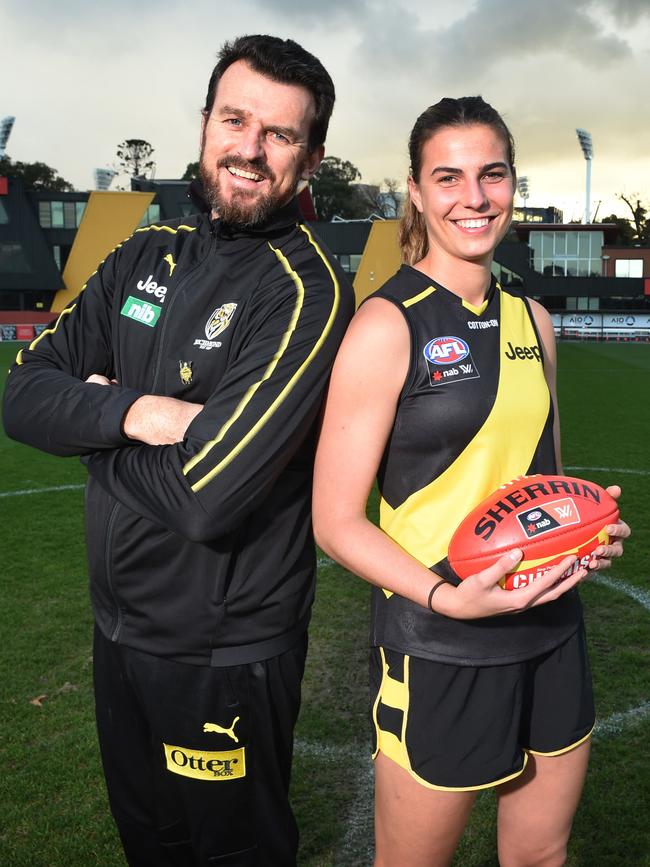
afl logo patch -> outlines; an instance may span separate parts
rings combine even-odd
[[[225,330],[230,323],[237,307],[237,303],[226,303],[213,311],[206,324],[205,329],[205,333],[208,341],[211,341]]]
[[[452,336],[445,336],[432,339],[425,346],[423,350],[424,355],[427,361],[437,365],[448,365],[455,364],[467,358],[470,354],[470,350],[468,345],[463,339]]]

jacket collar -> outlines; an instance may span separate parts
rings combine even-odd
[[[217,236],[232,238],[255,236],[269,236],[303,220],[296,196],[283,206],[274,211],[267,220],[253,227],[245,228],[231,226],[220,219],[211,219],[211,208],[206,200],[200,180],[196,178],[191,181],[188,191],[188,196],[197,209],[211,220],[212,228]]]

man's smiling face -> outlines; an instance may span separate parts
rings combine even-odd
[[[299,180],[313,176],[322,158],[323,148],[318,148],[312,153],[308,153],[308,139],[315,108],[313,95],[303,86],[277,82],[255,71],[241,59],[228,67],[219,81],[212,110],[203,120],[200,172],[206,197],[213,210],[213,214],[234,225],[249,226],[263,222],[275,209],[287,203],[295,195]]]

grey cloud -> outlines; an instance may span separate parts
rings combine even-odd
[[[619,21],[627,25],[633,24],[644,17],[650,17],[650,3],[646,0],[602,0],[602,7],[611,13],[615,20]]]
[[[607,34],[592,13],[597,7],[589,0],[546,0],[542,3],[537,0],[479,0],[465,15],[449,23],[442,22],[434,28],[429,15],[426,30],[415,17],[398,7],[375,18],[371,25],[365,28],[361,49],[365,62],[412,75],[416,69],[423,75],[435,76],[436,80],[461,84],[469,78],[475,83],[477,75],[487,74],[493,66],[518,58],[540,56],[540,63],[548,62],[549,55],[559,54],[591,67],[611,65],[630,54],[630,49],[626,41],[618,35]],[[626,15],[640,15],[645,9],[639,0],[605,0],[608,11],[624,10]]]
[[[273,14],[286,19],[309,23],[320,22],[326,24],[335,18],[344,17],[352,19],[358,19],[366,14],[368,7],[368,0],[331,0],[326,4],[313,0],[274,0],[270,3],[263,0],[255,0],[255,5],[266,12],[272,11]]]

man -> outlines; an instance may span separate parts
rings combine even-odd
[[[89,472],[86,517],[91,594],[96,623],[94,655],[97,725],[110,802],[130,865],[175,864],[294,865],[298,837],[287,794],[315,570],[310,504],[315,425],[329,369],[353,308],[352,294],[340,270],[300,220],[295,195],[318,168],[335,95],[331,79],[318,60],[295,43],[267,36],[246,36],[224,45],[211,78],[202,121],[201,177],[204,214],[139,230],[106,258],[73,305],[19,356],[7,382],[4,413],[8,435],[58,455],[81,454]]]

